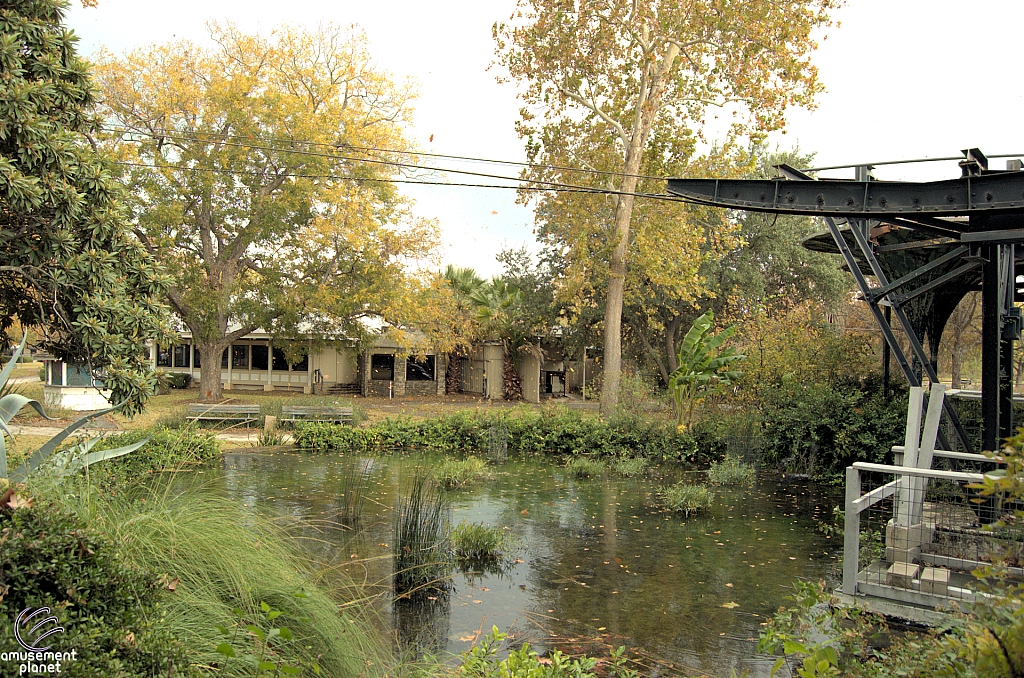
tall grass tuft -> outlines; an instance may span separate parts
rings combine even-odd
[[[86,479],[78,479],[76,487],[61,485],[59,499],[85,517],[92,527],[113,541],[125,563],[162,575],[165,587],[174,592],[166,597],[166,612],[175,636],[187,642],[191,661],[198,667],[216,668],[217,674],[231,676],[252,675],[252,668],[227,659],[215,649],[225,640],[222,629],[237,626],[239,618],[257,620],[264,616],[260,608],[264,603],[283,614],[275,625],[288,626],[295,639],[282,649],[285,663],[307,665],[318,664],[326,675],[356,675],[366,670],[368,660],[379,666],[383,653],[379,642],[368,629],[368,625],[339,612],[339,602],[315,583],[314,575],[292,539],[281,527],[235,503],[192,487],[175,491],[173,482],[162,481],[112,498],[104,493],[91,496]]]
[[[461,487],[477,479],[486,473],[487,465],[483,459],[471,456],[464,459],[447,458],[431,473],[441,486],[450,489]]]
[[[664,507],[687,516],[709,510],[713,503],[714,495],[707,486],[690,484],[681,481],[663,490],[660,494],[661,502]]]
[[[568,476],[572,478],[594,477],[602,475],[605,469],[605,464],[602,460],[579,456],[574,456],[569,459],[565,465],[565,471]]]
[[[400,498],[395,509],[395,544],[393,560],[394,577],[393,584],[395,593],[404,596],[428,592],[447,592],[451,586],[450,576],[452,563],[450,516],[450,503],[443,493],[434,488],[434,484],[424,475],[417,475],[413,480],[408,496]]]
[[[475,563],[502,563],[510,558],[513,546],[512,538],[505,530],[480,523],[468,523],[464,521],[452,530],[452,542],[456,560],[461,565],[471,565]]]
[[[742,461],[739,457],[728,455],[720,462],[712,463],[707,472],[708,481],[716,485],[750,485],[754,483],[756,476],[756,471],[754,467]]]
[[[613,464],[613,469],[616,474],[626,477],[634,477],[643,475],[647,470],[649,466],[649,460],[644,457],[636,457],[628,458],[624,457],[616,460]]]
[[[339,506],[337,517],[338,522],[348,527],[356,525],[360,520],[367,497],[367,489],[369,481],[369,476],[360,463],[356,462],[348,465],[338,484],[337,502]]]

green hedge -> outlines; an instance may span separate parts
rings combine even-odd
[[[885,399],[875,383],[840,385],[812,385],[804,387],[783,387],[767,394],[761,405],[763,445],[762,463],[769,466],[782,466],[790,470],[810,473],[819,479],[830,480],[838,479],[846,467],[856,461],[892,463],[891,447],[902,442],[905,434],[907,403],[906,393],[898,392]]]
[[[554,413],[523,413],[511,418],[491,415],[459,414],[431,420],[414,420],[406,418],[387,419],[366,427],[356,428],[323,423],[311,423],[298,426],[295,437],[297,447],[313,450],[368,453],[401,449],[411,449],[486,455],[489,451],[492,430],[507,430],[507,451],[514,454],[617,456],[625,455],[701,461],[719,457],[725,446],[714,434],[697,430],[681,433],[672,424],[634,419],[605,419],[583,416],[574,410]]]

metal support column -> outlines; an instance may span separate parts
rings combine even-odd
[[[982,300],[982,411],[983,429],[982,446],[984,450],[997,450],[999,446],[1000,425],[1000,398],[1001,326],[1000,263],[1001,247],[997,245],[985,245],[982,250],[985,261],[983,269]]]
[[[889,343],[883,340],[883,358],[882,362],[883,378],[883,398],[888,401],[890,394],[891,351]],[[891,306],[887,305],[884,308],[884,318],[887,325],[891,326]]]
[[[999,422],[1000,440],[1004,440],[1014,435],[1013,408],[1013,393],[1014,341],[1016,334],[1014,322],[1007,318],[1014,306],[1015,278],[1015,244],[1000,245],[1000,319],[1001,323],[1000,340],[1000,379],[999,383],[1000,417]]]

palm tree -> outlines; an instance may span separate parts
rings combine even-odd
[[[458,306],[457,315],[465,318],[465,325],[469,331],[465,333],[467,340],[475,339],[476,330],[473,321],[473,313],[474,307],[470,297],[486,283],[472,268],[464,268],[448,265],[443,276],[455,292],[455,299]],[[462,377],[461,360],[466,354],[466,345],[459,345],[448,354],[445,384],[445,394],[452,394],[460,391]]]

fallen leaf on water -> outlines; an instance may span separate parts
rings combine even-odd
[[[606,627],[600,627],[596,630],[601,631],[607,630],[606,629]]]
[[[740,606],[738,605],[740,604],[733,602],[728,602],[721,605],[721,607],[728,609],[733,609]]]
[[[464,642],[474,642],[477,638],[480,632],[475,632],[471,634],[459,637],[459,641]]]
[[[529,510],[525,509],[520,512],[522,516],[523,515],[528,515],[528,511]]]
[[[475,604],[480,604],[484,601],[480,600],[473,600],[471,601]]]
[[[725,586],[728,587],[732,588],[733,586],[733,584],[731,583],[726,583]]]
[[[479,591],[480,590],[486,592],[490,590],[488,587],[480,587]]]

